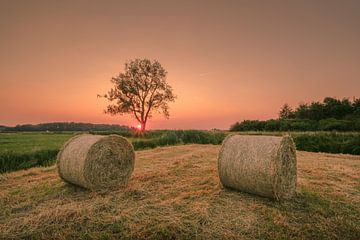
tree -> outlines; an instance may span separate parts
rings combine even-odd
[[[325,118],[324,109],[324,105],[322,103],[318,102],[313,102],[309,105],[308,114],[309,119],[318,121]]]
[[[324,99],[324,103],[326,116],[328,118],[342,119],[346,116],[352,113],[353,111],[352,103],[347,99],[345,98],[342,100],[337,99],[335,98],[327,97]]]
[[[286,103],[285,103],[281,109],[279,113],[279,119],[289,119],[294,117],[294,113],[290,106]]]
[[[102,96],[106,98],[111,102],[116,102],[107,106],[105,112],[112,115],[121,114],[132,114],[139,123],[141,132],[145,131],[147,121],[153,116],[154,110],[163,113],[166,118],[169,118],[169,108],[168,103],[175,101],[176,96],[173,93],[172,87],[166,81],[167,72],[157,60],[152,61],[147,59],[136,59],[125,63],[124,73],[119,73],[119,76],[113,77],[111,81],[114,85],[107,94]]]
[[[359,118],[360,116],[360,98],[354,98],[352,106],[353,106],[353,114],[355,118]]]
[[[309,116],[309,108],[308,104],[304,103],[300,103],[296,109],[295,112],[295,118],[298,119],[310,119]]]

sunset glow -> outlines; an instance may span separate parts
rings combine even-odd
[[[105,99],[97,98],[97,94],[104,94],[111,86],[111,78],[121,72],[127,60],[142,57],[157,59],[168,72],[168,81],[178,99],[170,105],[170,120],[156,114],[147,124],[147,129],[228,129],[232,123],[246,119],[266,119],[276,117],[279,109],[285,102],[295,107],[299,102],[322,100],[326,95],[340,98],[358,96],[360,87],[359,75],[360,29],[356,23],[360,22],[360,6],[359,1],[319,1],[160,1],[149,1],[92,1],[0,1],[0,84],[0,125],[10,125],[62,121],[124,124],[133,127],[135,119],[130,115],[112,116],[102,113],[108,104]]]

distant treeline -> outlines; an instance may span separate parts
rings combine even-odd
[[[121,125],[109,124],[98,124],[86,123],[64,122],[56,122],[52,123],[45,123],[33,125],[32,124],[16,125],[15,127],[11,127],[1,126],[0,131],[5,132],[12,132],[33,131],[52,131],[56,132],[67,131],[130,131],[129,127]]]
[[[335,98],[327,97],[321,102],[313,102],[309,104],[301,104],[293,110],[288,104],[284,104],[279,113],[279,118],[262,121],[258,120],[246,120],[236,123],[230,127],[230,131],[360,131],[360,98],[354,98],[353,100],[345,99],[340,100]]]

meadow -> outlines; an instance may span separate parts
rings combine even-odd
[[[3,172],[25,169],[36,166],[47,166],[53,164],[56,156],[60,148],[64,142],[75,134],[71,132],[62,133],[32,132],[20,132],[18,133],[0,133],[0,173]]]
[[[0,173],[19,170],[39,166],[49,166],[54,164],[58,152],[63,143],[76,134],[79,134],[83,132],[19,132],[15,133],[0,133]],[[176,130],[156,130],[146,132],[142,137],[130,132],[103,131],[89,132],[93,134],[118,134],[128,138],[132,143],[135,150],[151,149],[161,146],[189,144],[208,144],[219,145],[229,132],[223,131]],[[349,154],[360,155],[360,133],[312,132],[290,132],[294,139],[297,149],[306,151],[315,152],[342,153]],[[254,131],[252,132],[238,132],[238,134],[267,135],[281,135],[285,132],[260,132]]]
[[[37,166],[48,166],[54,164],[58,152],[61,147],[67,140],[76,135],[85,132],[60,132],[56,133],[52,132],[19,132],[17,133],[0,133],[0,173],[25,169]],[[141,136],[136,135],[135,133],[129,132],[98,131],[89,133],[106,135],[111,134],[118,134],[127,138],[133,145],[135,150],[154,148],[160,146],[195,143],[204,144],[221,144],[226,134],[222,132],[213,132],[192,130],[164,131],[160,130],[158,131],[150,131]]]
[[[0,239],[171,239],[360,239],[360,156],[317,153],[298,151],[298,183],[296,196],[290,201],[277,201],[223,188],[219,180],[217,169],[217,157],[220,145],[209,145],[189,144],[136,151],[135,169],[127,187],[120,187],[107,192],[92,192],[63,182],[59,177],[55,166],[28,169],[0,175]]]

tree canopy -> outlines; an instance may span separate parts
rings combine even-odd
[[[330,97],[326,97],[322,102],[316,101],[309,103],[301,103],[293,110],[288,104],[284,104],[280,110],[278,119],[272,119],[264,121],[254,120],[245,120],[241,122],[238,122],[231,126],[230,130],[235,131],[313,131],[318,131],[316,130],[327,131],[333,130],[340,131],[360,131],[360,98],[354,98],[352,101],[347,98],[342,99],[338,99]]]
[[[147,121],[152,117],[155,111],[162,113],[167,119],[169,116],[169,107],[168,103],[174,101],[176,97],[173,93],[173,88],[166,82],[167,72],[157,60],[152,61],[148,59],[137,59],[129,61],[125,65],[124,72],[120,73],[110,81],[115,85],[103,96],[113,103],[107,106],[106,113],[113,115],[120,114],[131,114],[140,124],[142,133],[145,130]]]

